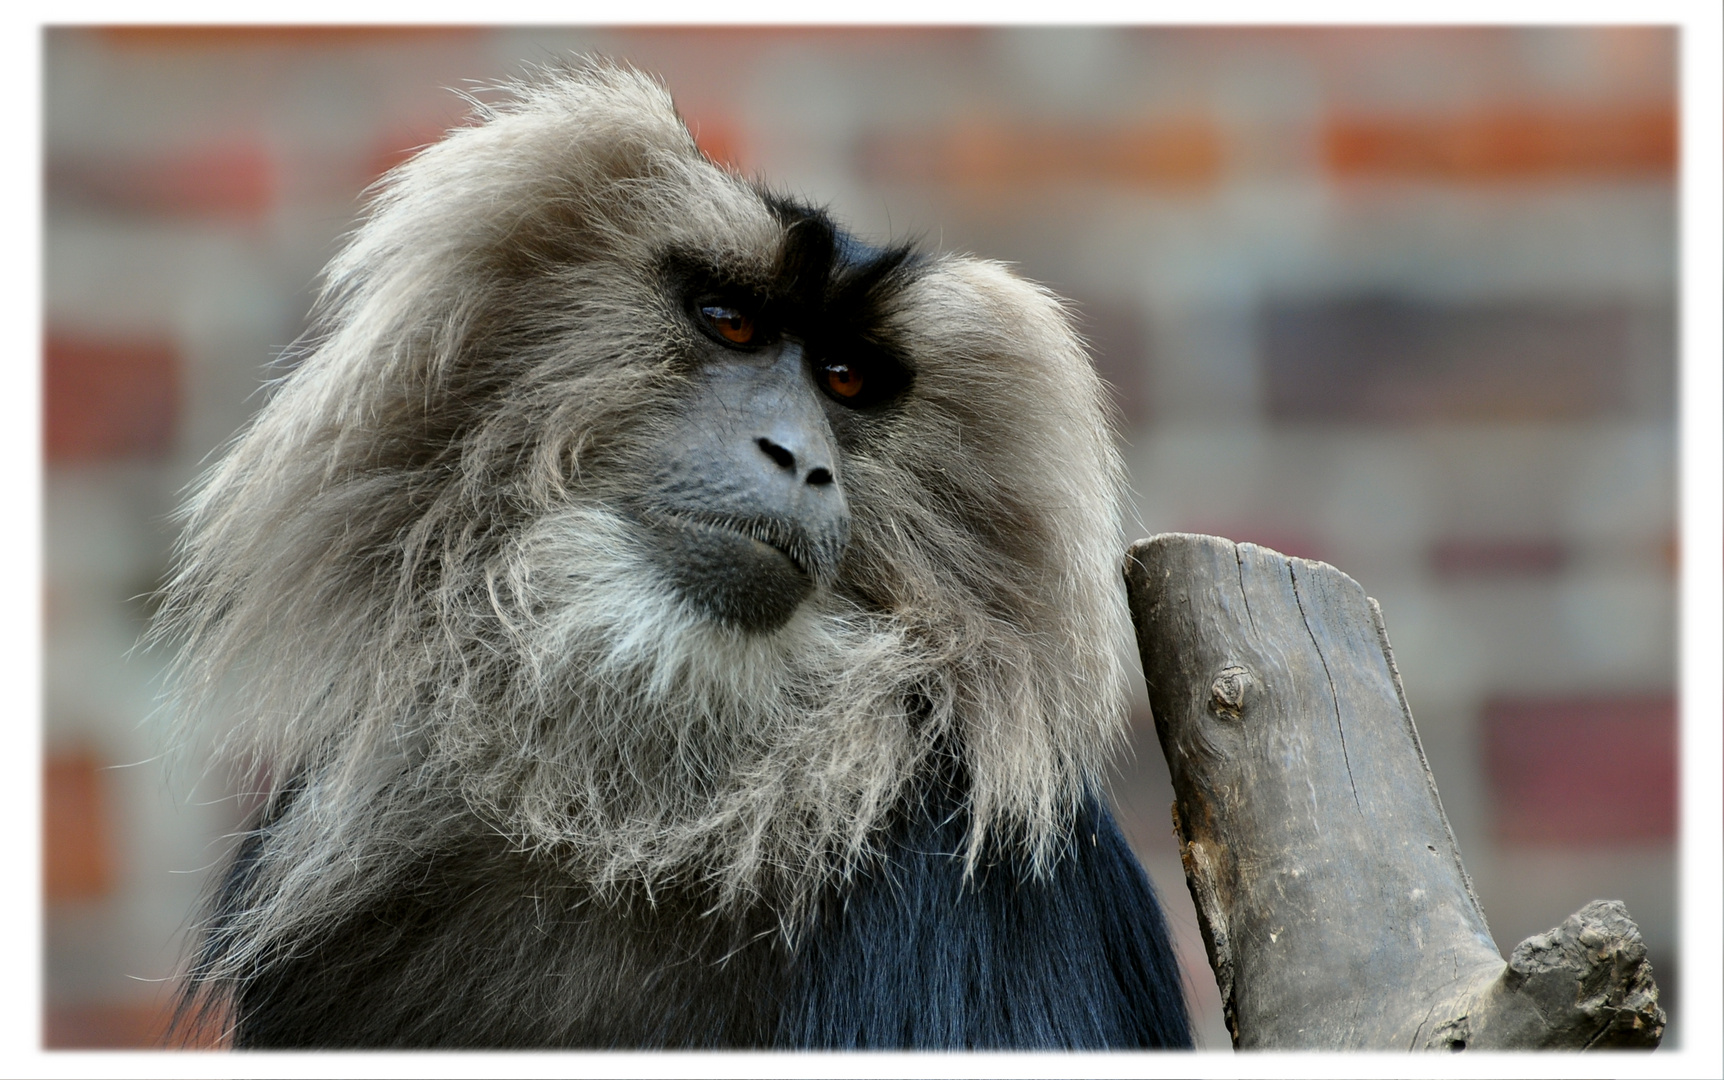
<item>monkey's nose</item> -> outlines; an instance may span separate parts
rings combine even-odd
[[[760,450],[780,468],[794,475],[799,472],[799,460],[794,452],[767,437],[763,436],[756,439],[756,443]],[[833,481],[833,475],[828,467],[818,464],[808,469],[803,479],[805,483],[815,486],[830,485]]]

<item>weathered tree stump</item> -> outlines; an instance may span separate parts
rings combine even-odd
[[[1214,537],[1167,533],[1134,544],[1124,568],[1158,734],[1171,769],[1183,863],[1236,1048],[1404,1049],[1653,1047],[1665,1025],[1640,933],[1620,903],[1595,901],[1551,931],[1523,941],[1503,962],[1462,864],[1405,701],[1378,607],[1356,582],[1333,567]]]

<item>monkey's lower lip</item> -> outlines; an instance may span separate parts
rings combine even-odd
[[[815,579],[788,550],[752,533],[756,530],[773,535],[767,524],[751,530],[755,523],[706,520],[661,512],[647,518],[659,542],[661,565],[676,588],[688,600],[721,623],[752,633],[769,632],[784,624],[815,588]]]
[[[771,531],[766,529],[751,529],[748,523],[698,518],[680,513],[659,511],[651,516],[659,521],[680,531],[697,543],[703,538],[725,546],[740,545],[756,558],[768,562],[781,561],[805,577],[813,578],[810,569],[787,547],[763,537],[758,533]]]

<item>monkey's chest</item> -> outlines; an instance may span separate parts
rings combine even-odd
[[[791,945],[768,913],[728,922],[672,901],[622,910],[526,877],[506,859],[476,877],[457,882],[433,865],[414,892],[357,914],[322,941],[263,973],[239,995],[241,1045],[942,1048],[1190,1046],[1177,967],[1150,885],[1102,802],[1091,802],[1061,862],[1042,880],[1002,863],[966,876],[959,850],[967,825],[960,808],[937,806],[895,828],[882,864],[820,900]],[[453,861],[471,873],[471,858]]]

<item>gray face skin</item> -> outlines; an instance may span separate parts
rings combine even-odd
[[[639,513],[656,538],[663,569],[686,597],[719,621],[753,634],[780,627],[817,586],[832,582],[849,533],[850,516],[843,487],[838,448],[826,411],[833,407],[817,388],[802,343],[783,337],[767,346],[742,351],[716,347],[694,377],[689,407],[677,429],[664,441]]]

